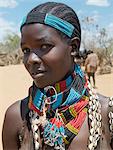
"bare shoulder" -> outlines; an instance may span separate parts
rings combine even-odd
[[[10,106],[9,106],[7,110],[6,109],[5,117],[4,121],[8,121],[9,123],[13,121],[14,122],[19,122],[21,119],[20,109],[20,105],[21,101],[18,101],[14,103]]]
[[[2,135],[3,145],[4,149],[8,150],[6,149],[8,149],[8,147],[13,150],[14,149],[16,150],[17,148],[17,134],[22,126],[22,121],[20,111],[20,102],[22,101],[18,101],[16,102],[10,106],[9,107],[6,112],[5,115],[3,126]]]

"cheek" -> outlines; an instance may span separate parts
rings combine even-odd
[[[61,63],[64,59],[64,52],[63,54],[60,50],[56,49],[56,50],[51,51],[46,55],[46,59],[48,62],[49,63],[52,65],[55,65]]]
[[[47,65],[54,69],[59,69],[62,68],[60,69],[65,68],[69,68],[71,60],[71,57],[69,52],[68,49],[63,50],[59,49],[55,49],[51,51],[50,51],[45,57],[46,64],[49,64]]]

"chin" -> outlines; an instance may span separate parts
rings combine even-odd
[[[47,85],[40,83],[42,84],[35,82],[37,81],[34,81],[35,85],[39,88],[43,88]]]
[[[44,88],[50,85],[50,83],[38,82],[34,80],[35,85],[39,88]]]

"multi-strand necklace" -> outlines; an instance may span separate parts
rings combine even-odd
[[[113,97],[110,97],[109,100],[109,115],[108,113],[109,121],[109,126],[110,132],[110,136],[111,140],[110,138],[111,143],[110,144],[113,150]]]
[[[88,148],[89,150],[93,150],[95,149],[97,145],[99,140],[102,133],[102,123],[101,119],[102,121],[101,112],[101,106],[99,102],[98,97],[96,94],[94,89],[92,88],[90,83],[88,83],[89,95],[89,104],[88,113],[90,124],[90,133],[88,143]]]
[[[88,114],[90,122],[90,134],[88,142],[88,150],[92,150],[96,147],[101,135],[101,114],[100,109],[101,107],[96,94],[94,90],[92,89],[90,84],[81,70],[79,66],[75,65],[75,69],[73,73],[64,81],[61,81],[58,85],[58,83],[54,86],[50,87],[45,90],[41,91],[41,90],[37,88],[34,90],[32,86],[31,91],[29,97],[29,106],[30,110],[31,110],[29,114],[30,118],[32,133],[33,131],[34,143],[34,149],[37,150],[44,145],[43,144],[43,143],[48,145],[54,148],[55,149],[65,150],[66,146],[64,145],[69,145],[75,136],[78,134],[81,127],[87,115]],[[35,91],[35,94],[33,94],[33,91]],[[61,90],[58,91],[59,87]],[[53,94],[51,97],[51,93]]]

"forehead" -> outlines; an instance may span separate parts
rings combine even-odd
[[[50,40],[57,39],[61,38],[57,31],[55,31],[57,30],[53,28],[46,25],[41,24],[37,23],[33,24],[25,25],[22,29],[22,31],[21,36],[22,34],[21,39],[23,41],[25,41],[29,39],[33,40],[36,39],[42,40],[40,39],[46,38]]]

